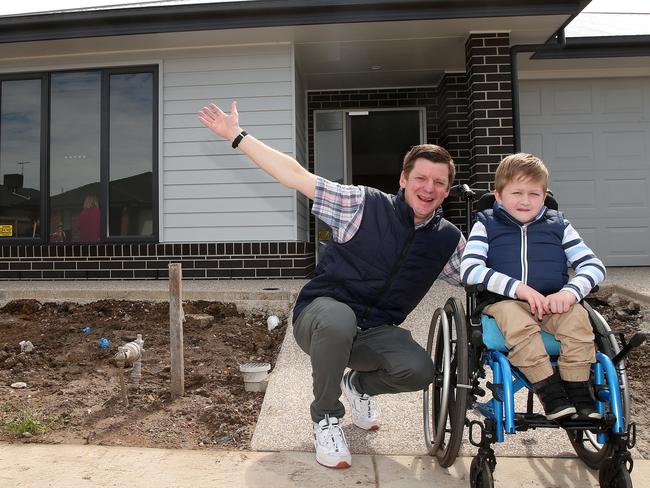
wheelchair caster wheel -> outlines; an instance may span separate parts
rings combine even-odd
[[[624,466],[613,467],[610,463],[606,463],[607,465],[603,466],[599,471],[599,486],[602,488],[632,488],[632,482],[630,474]]]
[[[493,470],[490,465],[490,464],[486,459],[482,459],[477,456],[473,458],[470,468],[470,488],[493,488],[494,484],[493,475]]]

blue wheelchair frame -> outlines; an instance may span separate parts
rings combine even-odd
[[[497,442],[504,442],[504,433],[511,434],[516,433],[515,424],[514,395],[523,388],[533,391],[532,385],[519,370],[511,365],[504,353],[507,349],[505,345],[505,340],[494,319],[482,314],[481,318],[483,342],[488,351],[485,360],[493,372],[494,385],[502,390],[495,392],[493,399],[483,403],[475,403],[474,408],[483,416],[496,422],[496,436]],[[596,361],[593,365],[594,383],[597,399],[596,406],[601,415],[605,415],[605,403],[609,402],[611,415],[615,417],[611,432],[618,433],[626,433],[625,419],[621,399],[621,390],[615,365],[609,357],[599,351],[596,355]],[[552,335],[546,332],[542,332],[542,338],[548,354],[553,357],[559,355],[560,349],[560,344]],[[602,444],[606,439],[604,433],[598,433],[598,442]],[[555,361],[551,363],[556,366]],[[605,378],[607,382],[605,388]]]
[[[497,442],[504,442],[504,433],[511,434],[516,432],[515,424],[514,395],[523,388],[534,389],[529,381],[520,373],[518,369],[511,366],[506,355],[499,351],[487,351],[486,362],[493,371],[494,384],[500,389],[491,400],[484,403],[476,402],[474,408],[484,417],[495,420]],[[626,432],[625,423],[621,402],[621,393],[615,366],[609,357],[599,352],[595,355],[597,362],[593,365],[597,399],[596,405],[599,412],[603,415],[605,414],[605,402],[610,402],[610,412],[615,419],[612,428],[613,433],[622,434]],[[603,444],[606,440],[606,434],[598,433],[598,441]],[[607,377],[606,388],[597,388],[604,385]]]

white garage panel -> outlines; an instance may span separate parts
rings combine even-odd
[[[556,196],[564,213],[596,253],[608,266],[650,266],[650,78],[627,78],[622,79],[522,81],[520,86],[522,150],[539,155],[549,168],[551,175],[549,186]]]

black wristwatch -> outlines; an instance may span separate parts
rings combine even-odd
[[[236,149],[241,141],[248,133],[244,130],[242,130],[242,132],[236,136],[232,143],[232,148],[235,149]]]

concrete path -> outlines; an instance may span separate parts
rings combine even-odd
[[[460,458],[451,469],[442,469],[428,457],[363,455],[355,457],[352,468],[344,470],[334,470],[321,467],[314,462],[312,453],[292,452],[238,452],[152,449],[75,445],[0,445],[0,486],[16,488],[84,487],[174,488],[217,487],[240,488],[321,488],[331,486],[346,488],[370,487],[387,488],[463,488],[468,487],[469,458]],[[498,460],[494,486],[504,488],[589,488],[598,486],[597,474],[570,459],[541,459],[503,458]],[[650,461],[637,461],[632,474],[633,483],[637,487],[647,486],[644,482],[650,478]]]

